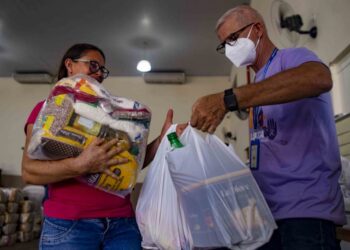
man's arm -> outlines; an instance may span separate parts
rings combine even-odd
[[[245,85],[234,89],[239,108],[243,109],[263,105],[269,105],[289,102],[305,98],[317,96],[332,89],[332,81],[329,69],[321,63],[317,62],[307,62],[297,67],[279,73],[256,84]],[[228,111],[225,107],[224,100],[224,92],[213,94],[199,98],[194,104],[192,108],[191,125],[205,132],[213,133]]]
[[[273,76],[256,84],[247,85],[234,89],[237,99],[239,108],[246,108],[264,105],[268,105],[284,103],[310,97],[314,97],[328,91],[332,88],[332,83],[331,74],[328,68],[321,63],[315,62],[307,62],[295,68],[284,71]]]

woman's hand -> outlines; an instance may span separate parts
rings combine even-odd
[[[168,111],[159,137],[158,137],[147,146],[145,158],[143,168],[145,167],[153,160],[161,141],[165,135],[170,126],[173,124],[173,111],[174,110],[170,109]],[[188,125],[189,124],[185,123],[183,124],[178,124],[176,128],[176,132],[179,137]]]
[[[122,164],[128,162],[128,159],[124,158],[114,157],[124,150],[118,145],[118,139],[113,139],[109,141],[105,141],[104,139],[99,138],[95,138],[91,143],[91,144],[87,146],[79,156],[75,158],[76,164],[76,171],[81,175],[92,173],[102,173],[102,172],[115,178],[118,177],[108,168],[115,165]]]
[[[169,109],[167,113],[166,118],[163,125],[159,138],[159,142],[160,142],[166,133],[169,128],[173,123],[173,110],[171,109]],[[176,132],[178,136],[179,137],[187,126],[189,124],[185,123],[182,123],[184,124],[178,124],[176,128]]]

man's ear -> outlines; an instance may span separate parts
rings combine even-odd
[[[262,37],[262,36],[264,33],[265,28],[264,27],[260,22],[257,22],[255,25],[256,29],[256,33],[257,37]]]
[[[68,58],[67,58],[64,63],[67,70],[68,76],[72,74],[73,70],[73,63],[72,59]]]

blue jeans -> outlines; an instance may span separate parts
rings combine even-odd
[[[262,250],[340,250],[340,241],[336,239],[336,226],[333,222],[325,220],[319,219],[299,218],[294,219],[285,219],[276,221],[278,228],[274,232],[269,242],[257,249]]]
[[[82,249],[87,250],[97,250],[102,249],[107,250],[112,249],[121,250],[125,249],[130,250],[137,250],[141,249],[141,237],[135,218],[111,218],[91,219],[69,220],[50,218],[45,218],[41,235],[39,248],[43,250],[47,249],[64,250],[78,250]]]

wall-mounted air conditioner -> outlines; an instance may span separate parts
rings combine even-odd
[[[53,81],[53,76],[50,74],[46,72],[17,72],[13,74],[14,81],[15,80],[20,83],[25,84],[51,84]]]
[[[160,72],[150,71],[152,72],[148,72],[144,73],[143,77],[145,82],[147,83],[166,84],[180,84],[185,83],[186,79],[185,73],[181,71],[171,72],[166,72],[162,71]]]

